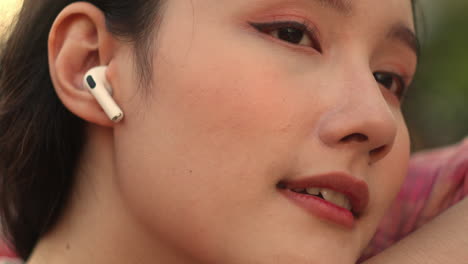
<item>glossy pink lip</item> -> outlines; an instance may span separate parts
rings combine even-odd
[[[353,227],[355,223],[355,218],[362,214],[367,207],[369,199],[369,192],[367,184],[362,180],[355,178],[348,174],[340,172],[331,173],[306,177],[292,181],[283,181],[278,185],[281,193],[307,211],[323,219],[328,220],[349,228]],[[327,188],[345,194],[352,204],[352,212],[315,196],[293,192],[292,189],[305,189],[310,187]]]

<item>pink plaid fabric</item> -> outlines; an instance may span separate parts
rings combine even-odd
[[[468,137],[464,141],[457,145],[431,151],[422,152],[414,155],[411,160],[407,177],[400,192],[381,223],[374,237],[369,246],[365,251],[360,261],[364,260],[382,251],[417,229],[430,220],[441,213],[446,209],[463,199],[468,193]]]
[[[4,258],[14,258],[16,256],[13,251],[8,248],[3,242],[0,238],[0,260],[2,260]]]

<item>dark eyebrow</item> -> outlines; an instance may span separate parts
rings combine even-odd
[[[324,7],[336,10],[338,12],[345,15],[350,15],[348,14],[352,13],[352,0],[314,0],[317,1]]]
[[[387,38],[391,39],[395,39],[400,41],[411,49],[415,54],[418,59],[420,55],[420,43],[415,33],[410,29],[406,26],[402,24],[397,24],[392,27],[387,36]]]

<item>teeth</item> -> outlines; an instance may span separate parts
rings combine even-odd
[[[325,200],[338,206],[349,210],[353,209],[349,200],[344,194],[328,189],[325,189],[325,188],[320,190],[320,192],[324,198]]]
[[[312,188],[303,189],[299,188],[292,189],[292,191],[299,193],[306,193],[310,195],[314,195],[317,196],[321,194],[323,198],[329,202],[346,209],[351,211],[352,207],[350,202],[348,198],[343,194],[329,189],[312,187]]]
[[[345,197],[345,202],[343,206],[344,208],[350,211],[352,210],[352,206],[349,200]]]
[[[306,191],[308,194],[313,195],[318,195],[320,194],[320,190],[322,189],[319,188],[307,188]]]
[[[299,193],[301,193],[305,192],[305,189],[301,189],[297,188],[296,189],[292,189],[292,191]]]

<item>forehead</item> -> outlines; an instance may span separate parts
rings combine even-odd
[[[234,0],[181,0],[173,2],[184,2],[192,7],[196,13],[208,15],[212,10],[216,16],[225,14],[228,15],[235,13],[243,15],[258,13],[262,11],[273,11],[280,8],[294,8],[306,12],[310,12],[312,15],[323,14],[328,18],[343,22],[360,20],[365,23],[392,24],[401,24],[409,28],[414,31],[412,0]]]
[[[312,6],[335,11],[340,14],[349,16],[358,15],[368,11],[390,13],[398,13],[412,20],[412,4],[413,0],[234,0],[178,0],[177,2],[184,2],[193,6],[202,6],[208,9],[214,9],[221,11],[237,7],[253,7],[270,6],[293,5],[297,4],[305,6]]]
[[[324,7],[328,8],[333,9],[338,12],[344,14],[352,15],[354,13],[360,11],[357,9],[364,7],[368,7],[372,8],[377,9],[377,6],[387,3],[394,7],[398,8],[402,8],[403,6],[410,7],[412,6],[412,0],[376,0],[372,1],[366,0],[305,0],[311,2],[315,2],[319,4]],[[393,10],[386,10],[391,12]]]
[[[313,7],[314,9],[319,8],[325,12],[334,13],[342,16],[351,17],[358,17],[358,16],[375,14],[384,15],[394,15],[399,18],[405,20],[409,23],[411,23],[413,18],[412,0],[236,0],[239,2],[248,2],[252,5],[256,5],[261,6],[261,5],[280,6],[292,5],[296,4],[306,6]]]

